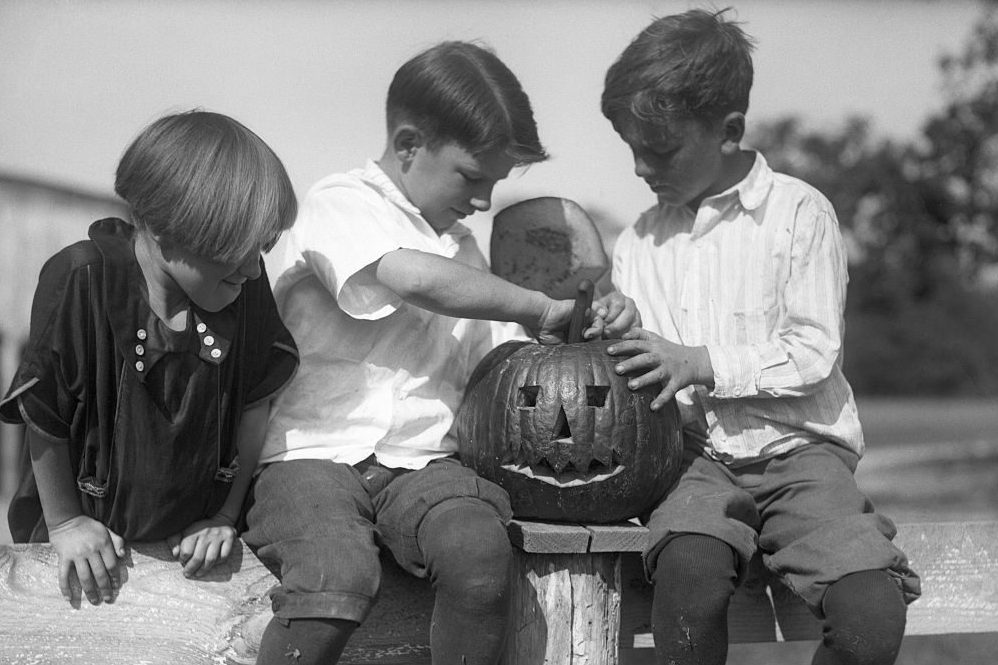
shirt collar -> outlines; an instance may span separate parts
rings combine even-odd
[[[218,365],[227,357],[237,327],[236,308],[234,304],[218,312],[208,312],[191,305],[188,330],[179,332],[168,329],[149,307],[143,288],[144,278],[135,256],[133,247],[134,227],[119,219],[107,218],[93,223],[89,230],[89,236],[103,256],[103,276],[104,300],[116,347],[128,366],[144,380],[155,363],[169,352],[193,352],[191,330],[197,334],[198,357],[207,363]]]
[[[406,212],[417,217],[422,220],[421,212],[397,187],[384,170],[373,160],[368,159],[362,172],[362,178],[377,187],[382,193],[386,199]]]
[[[754,163],[748,173],[738,182],[726,190],[710,198],[715,199],[728,198],[736,193],[743,208],[747,210],[754,210],[763,204],[773,184],[773,172],[762,154],[756,150]]]
[[[415,217],[434,237],[438,236],[436,232],[423,217],[419,209],[406,197],[385,172],[374,160],[368,159],[361,174],[362,178],[379,189],[386,199],[410,215]],[[461,222],[456,222],[438,237],[445,243],[449,243],[447,236],[457,244],[465,237],[473,235],[472,230]]]

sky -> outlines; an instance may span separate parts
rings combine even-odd
[[[287,0],[282,2],[257,0],[0,0],[0,173],[36,178],[110,195],[117,159],[141,128],[162,114],[197,107],[229,114],[259,133],[283,159],[301,199],[311,184],[331,172],[351,169],[381,155],[384,143],[383,98],[395,69],[419,51],[443,39],[477,40],[490,46],[518,76],[532,101],[542,140],[553,158],[515,173],[497,188],[492,213],[515,201],[534,196],[562,196],[578,201],[599,219],[603,233],[612,235],[655,201],[635,175],[628,151],[598,110],[605,69],[651,18],[695,7],[732,6],[744,29],[756,39],[755,76],[748,125],[797,114],[812,128],[835,128],[853,113],[871,118],[875,134],[899,140],[914,139],[927,116],[941,104],[940,54],[959,51],[981,9],[973,0],[738,0],[716,2],[611,0]],[[481,240],[492,214],[479,214],[469,222]]]

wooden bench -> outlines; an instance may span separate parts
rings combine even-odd
[[[238,548],[227,562],[200,581],[185,580],[163,544],[137,545],[130,550],[117,599],[111,604],[73,608],[61,598],[55,581],[56,557],[48,545],[0,546],[0,663],[149,664],[253,663],[260,635],[271,614],[266,592],[277,580],[246,548]],[[511,600],[512,622],[504,665],[611,665],[651,661],[652,643],[649,626],[651,589],[644,581],[638,553],[642,548],[646,529],[632,524],[604,526],[560,525],[515,521],[510,526],[510,538],[516,547],[516,582]],[[907,635],[998,632],[998,522],[902,524],[896,539],[922,577],[923,597],[909,607]],[[359,628],[340,662],[346,665],[430,663],[428,628],[433,596],[428,582],[407,576],[387,560],[380,599],[368,621]],[[778,583],[769,586],[764,576],[755,576],[736,593],[729,615],[731,642],[816,639],[819,626],[804,607]]]

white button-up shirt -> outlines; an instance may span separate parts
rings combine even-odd
[[[408,304],[374,278],[373,264],[390,251],[408,248],[452,258],[483,270],[489,269],[469,229],[458,223],[439,236],[373,160],[365,168],[324,178],[308,191],[295,224],[269,257],[275,297],[281,314],[298,345],[301,361],[297,375],[275,403],[260,462],[322,458],[353,465],[374,453],[380,462],[390,467],[421,468],[431,460],[454,453],[457,444],[449,432],[468,379],[475,365],[495,344],[522,330],[517,326],[443,316]]]
[[[847,268],[845,251],[834,210],[824,195],[798,179],[773,172],[759,153],[749,174],[732,188],[704,200],[695,213],[685,206],[660,205],[647,210],[614,244],[612,277],[615,287],[635,299],[645,328],[684,346],[706,346],[713,366],[715,387],[693,386],[676,396],[687,435],[699,440],[714,458],[735,465],[773,456],[810,442],[827,439],[862,455],[864,442],[852,391],[841,371]]]

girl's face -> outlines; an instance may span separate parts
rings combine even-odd
[[[443,233],[456,222],[476,212],[488,210],[491,206],[492,191],[497,182],[507,177],[515,164],[514,160],[503,152],[491,152],[475,156],[452,141],[433,148],[422,145],[418,146],[400,174],[398,184],[405,195],[420,211],[431,227],[439,233]]]
[[[259,252],[254,252],[240,263],[224,263],[198,256],[186,250],[178,248],[163,251],[163,270],[172,280],[177,288],[199,307],[210,312],[217,312],[234,302],[241,292],[243,283],[248,280],[257,279],[261,274],[260,262],[261,256]]]
[[[266,251],[267,246],[253,252],[242,261],[235,263],[217,261],[201,256],[169,242],[162,242],[147,231],[141,230],[136,233],[135,253],[145,279],[150,308],[169,325],[177,315],[183,317],[190,302],[207,311],[217,312],[232,304],[240,294],[244,283],[261,275],[261,252]]]

